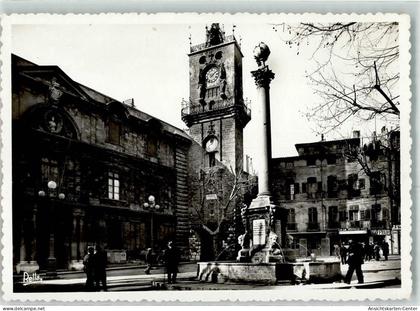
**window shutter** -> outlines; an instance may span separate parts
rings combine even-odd
[[[365,216],[364,214],[365,218],[363,219],[367,220],[370,220],[371,218],[371,211],[372,210],[368,209],[366,210],[365,211]]]
[[[384,208],[382,211],[383,220],[388,220],[389,212],[388,214],[388,209]]]
[[[299,194],[300,192],[300,190],[299,183],[295,183],[294,186],[294,188],[295,194]]]
[[[307,185],[304,181],[302,184],[302,193],[307,193]]]
[[[318,192],[321,192],[322,190],[322,182],[318,182],[318,187],[317,188]]]

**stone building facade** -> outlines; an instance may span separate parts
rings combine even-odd
[[[174,239],[184,255],[188,256],[188,242],[190,227],[190,211],[189,172],[196,170],[188,166],[199,162],[189,162],[190,158],[199,159],[203,153],[200,147],[191,148],[193,141],[186,133],[175,127],[136,109],[133,105],[122,103],[74,81],[57,66],[39,66],[14,55],[12,59],[13,93],[12,107],[13,145],[13,251],[14,265],[19,272],[28,269],[46,269],[52,257],[57,268],[80,268],[81,261],[88,245],[100,245],[108,251],[109,260],[115,262],[138,259],[145,248],[153,247],[156,253],[163,248],[169,239]]]
[[[353,138],[341,140],[295,144],[299,156],[276,158],[271,161],[273,198],[282,206],[288,209],[288,219],[287,230],[289,237],[290,247],[297,249],[302,256],[312,253],[323,256],[332,254],[333,245],[353,239],[365,243],[387,241],[391,247],[391,253],[399,253],[399,245],[400,205],[398,197],[399,189],[399,159],[399,149],[398,132],[388,132],[384,129],[380,137],[376,137],[369,143],[362,146],[359,132],[355,132]],[[350,154],[347,150],[357,150],[362,162]],[[391,143],[398,144],[398,148],[391,148]]]

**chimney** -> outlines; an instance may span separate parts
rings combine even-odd
[[[134,107],[134,98],[129,98],[131,99],[124,100],[123,103],[132,106],[130,107]]]
[[[353,138],[360,138],[360,131],[358,130],[354,130],[353,133]]]

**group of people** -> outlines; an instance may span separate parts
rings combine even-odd
[[[86,289],[89,291],[102,290],[106,291],[107,289],[106,273],[107,259],[107,254],[100,246],[96,246],[96,252],[94,246],[89,246],[83,261],[84,267],[84,271],[86,274]],[[173,241],[169,241],[165,250],[164,250],[162,258],[166,269],[167,279],[169,284],[176,283],[176,281],[180,256],[179,250],[174,245]],[[149,247],[146,251],[145,258],[146,267],[144,271],[146,274],[150,274],[152,266],[155,262],[152,249]]]
[[[96,252],[94,246],[89,246],[88,251],[83,260],[84,267],[84,271],[87,277],[86,280],[86,289],[89,291],[99,290],[103,289],[105,292],[107,289],[106,272],[107,260],[107,256],[106,251],[102,250],[100,246],[96,246]]]
[[[161,258],[163,261],[166,269],[167,279],[169,284],[176,283],[176,279],[178,271],[178,267],[180,259],[180,254],[178,249],[174,245],[173,241],[169,241],[166,248],[163,253]],[[150,274],[152,267],[155,262],[152,249],[148,248],[146,251],[145,259],[146,267],[144,271],[146,274]]]
[[[388,260],[389,252],[389,246],[388,242],[384,241],[381,243],[376,242],[374,243],[370,242],[369,244],[362,243],[360,244],[362,255],[363,261],[369,261],[373,259],[377,261],[381,260],[383,255],[384,260]],[[343,243],[339,246],[335,244],[335,255],[341,259],[341,264],[347,264],[348,260],[348,250],[349,246],[347,246]],[[382,252],[382,256],[381,255]]]

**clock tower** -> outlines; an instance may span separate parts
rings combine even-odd
[[[214,166],[217,160],[237,171],[243,169],[243,129],[251,118],[251,112],[243,97],[242,70],[242,61],[243,55],[234,35],[225,36],[218,23],[213,23],[210,28],[206,27],[206,42],[190,47],[189,59],[190,85],[189,101],[183,103],[182,112],[182,119],[186,124],[193,139],[204,147],[206,151],[206,161],[205,166]]]

